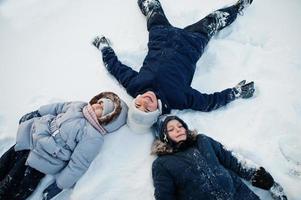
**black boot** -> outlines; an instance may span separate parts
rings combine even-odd
[[[149,16],[153,13],[151,12],[158,11],[158,12],[162,11],[162,8],[160,2],[157,0],[138,0],[138,5],[140,9],[143,14],[143,15],[148,16]]]

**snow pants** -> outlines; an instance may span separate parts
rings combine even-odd
[[[25,165],[28,156],[30,151],[29,150],[15,151],[13,146],[5,153],[4,153],[0,159],[0,199],[7,200],[5,199],[20,200],[24,200],[31,195],[39,183],[41,179],[46,175],[30,167]]]
[[[212,36],[218,31],[221,30],[232,23],[237,17],[238,12],[239,13],[238,9],[238,5],[232,5],[232,6],[220,9],[213,12],[208,15],[199,21],[195,23],[184,28],[184,30],[200,33],[204,35],[208,38],[208,42]],[[149,30],[154,26],[160,25],[167,26],[171,26],[171,25],[166,17],[162,8],[161,7],[153,11],[147,19],[147,29]]]

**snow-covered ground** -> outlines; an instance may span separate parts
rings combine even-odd
[[[209,93],[233,86],[242,79],[255,80],[256,92],[253,98],[246,100],[238,100],[219,110],[208,113],[189,111],[172,111],[185,119],[191,127],[214,138],[248,158],[265,167],[284,188],[290,200],[298,200],[301,196],[301,169],[293,162],[289,162],[280,154],[279,143],[283,141],[292,141],[290,155],[300,160],[301,144],[300,138],[301,130],[301,46],[301,0],[254,0],[252,6],[230,26],[213,38],[198,65],[192,85],[197,89]],[[147,52],[147,34],[145,19],[138,8],[136,0],[0,0],[0,152],[1,156],[14,142],[18,120],[23,114],[36,109],[41,105],[59,101],[81,100],[86,101],[101,91],[110,90],[117,93],[129,103],[132,99],[103,66],[100,53],[91,44],[91,40],[98,34],[104,34],[111,40],[113,47],[123,62],[138,70]],[[89,169],[72,191],[67,191],[57,199],[111,200],[154,199],[151,175],[151,164],[154,158],[149,152],[153,138],[151,133],[139,134],[132,133],[126,125],[118,131],[107,136],[104,147]],[[231,0],[160,0],[172,25],[183,27],[197,21],[212,11],[235,2]],[[52,177],[46,177],[30,200],[37,199]],[[251,187],[263,199],[270,199],[268,192]],[[286,139],[295,135],[297,139]]]

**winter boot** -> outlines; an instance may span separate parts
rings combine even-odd
[[[246,8],[251,4],[252,4],[253,0],[238,0],[238,1],[235,5],[239,6],[238,7],[238,12],[241,13],[242,13],[242,11]]]
[[[150,16],[154,11],[157,12],[161,12],[161,11],[163,12],[160,2],[157,0],[138,0],[138,5],[140,9],[143,14],[143,15],[148,16]]]

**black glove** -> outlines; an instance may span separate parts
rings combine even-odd
[[[97,36],[93,41],[92,43],[94,46],[100,50],[101,50],[106,47],[110,47],[110,44],[107,38],[103,36],[99,37]]]
[[[57,186],[56,182],[55,182],[53,183],[46,188],[43,192],[42,197],[43,195],[43,200],[49,200],[56,196],[58,194],[63,190],[61,189]]]
[[[271,195],[274,198],[272,199],[279,200],[287,200],[287,196],[286,196],[282,187],[276,182],[275,181],[272,187],[271,187],[269,191],[270,191]]]
[[[38,110],[28,113],[21,117],[20,121],[19,119],[19,124],[33,118],[37,117],[41,117],[40,112],[39,114]]]
[[[260,167],[255,173],[251,179],[251,181],[252,185],[262,189],[268,190],[273,186],[274,182],[274,180],[272,176],[262,167]]]
[[[236,98],[242,97],[240,98],[248,98],[252,97],[255,90],[254,86],[254,82],[253,81],[248,83],[246,83],[246,80],[244,80],[240,82],[233,88],[233,90]]]

